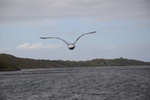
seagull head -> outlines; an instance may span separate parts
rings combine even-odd
[[[71,51],[72,50],[75,48],[75,44],[74,43],[70,43],[69,45],[68,43],[68,47]]]

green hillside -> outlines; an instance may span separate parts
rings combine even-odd
[[[23,69],[38,68],[50,68],[54,67],[58,67],[62,66],[56,63],[51,62],[53,61],[47,60],[37,60],[25,58],[18,58],[14,56],[6,54],[0,54],[0,70],[10,70]]]
[[[20,58],[7,54],[0,54],[0,71],[9,70],[16,70],[23,69],[40,68],[52,68],[69,67],[87,67],[104,66],[149,66],[150,64],[150,62],[146,62],[130,59],[121,58],[113,59],[96,59],[84,61],[71,61],[55,60],[44,60],[38,59],[40,60],[25,58]]]

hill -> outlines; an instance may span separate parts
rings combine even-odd
[[[26,58],[20,58],[7,54],[0,54],[0,70],[14,70],[23,69],[38,68],[49,68],[54,67],[58,67],[62,66],[56,63],[51,62],[53,61],[47,60],[38,60]]]
[[[137,60],[121,58],[111,59],[96,59],[84,61],[71,61],[55,60],[44,60],[38,59],[40,60],[25,58],[19,58],[12,55],[6,54],[0,54],[0,71],[9,70],[17,70],[22,69],[39,68],[52,68],[69,67],[87,67],[104,66],[149,66],[150,64],[150,62],[145,62]]]

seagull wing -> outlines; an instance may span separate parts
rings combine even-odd
[[[39,37],[42,39],[59,39],[63,41],[68,45],[69,45],[69,43],[65,41],[65,40],[58,37]]]
[[[90,34],[96,33],[96,31],[91,32],[85,33],[78,37],[74,43],[75,44],[81,37],[85,35]]]

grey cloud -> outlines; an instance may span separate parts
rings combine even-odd
[[[94,17],[92,18],[97,18],[100,20],[116,20],[121,19],[119,20],[130,19],[150,19],[150,12],[149,14],[150,6],[149,8],[150,1],[148,0],[0,0],[0,21],[11,20],[17,20],[39,19],[43,19],[48,18],[46,19],[55,18],[73,18],[89,18]]]

